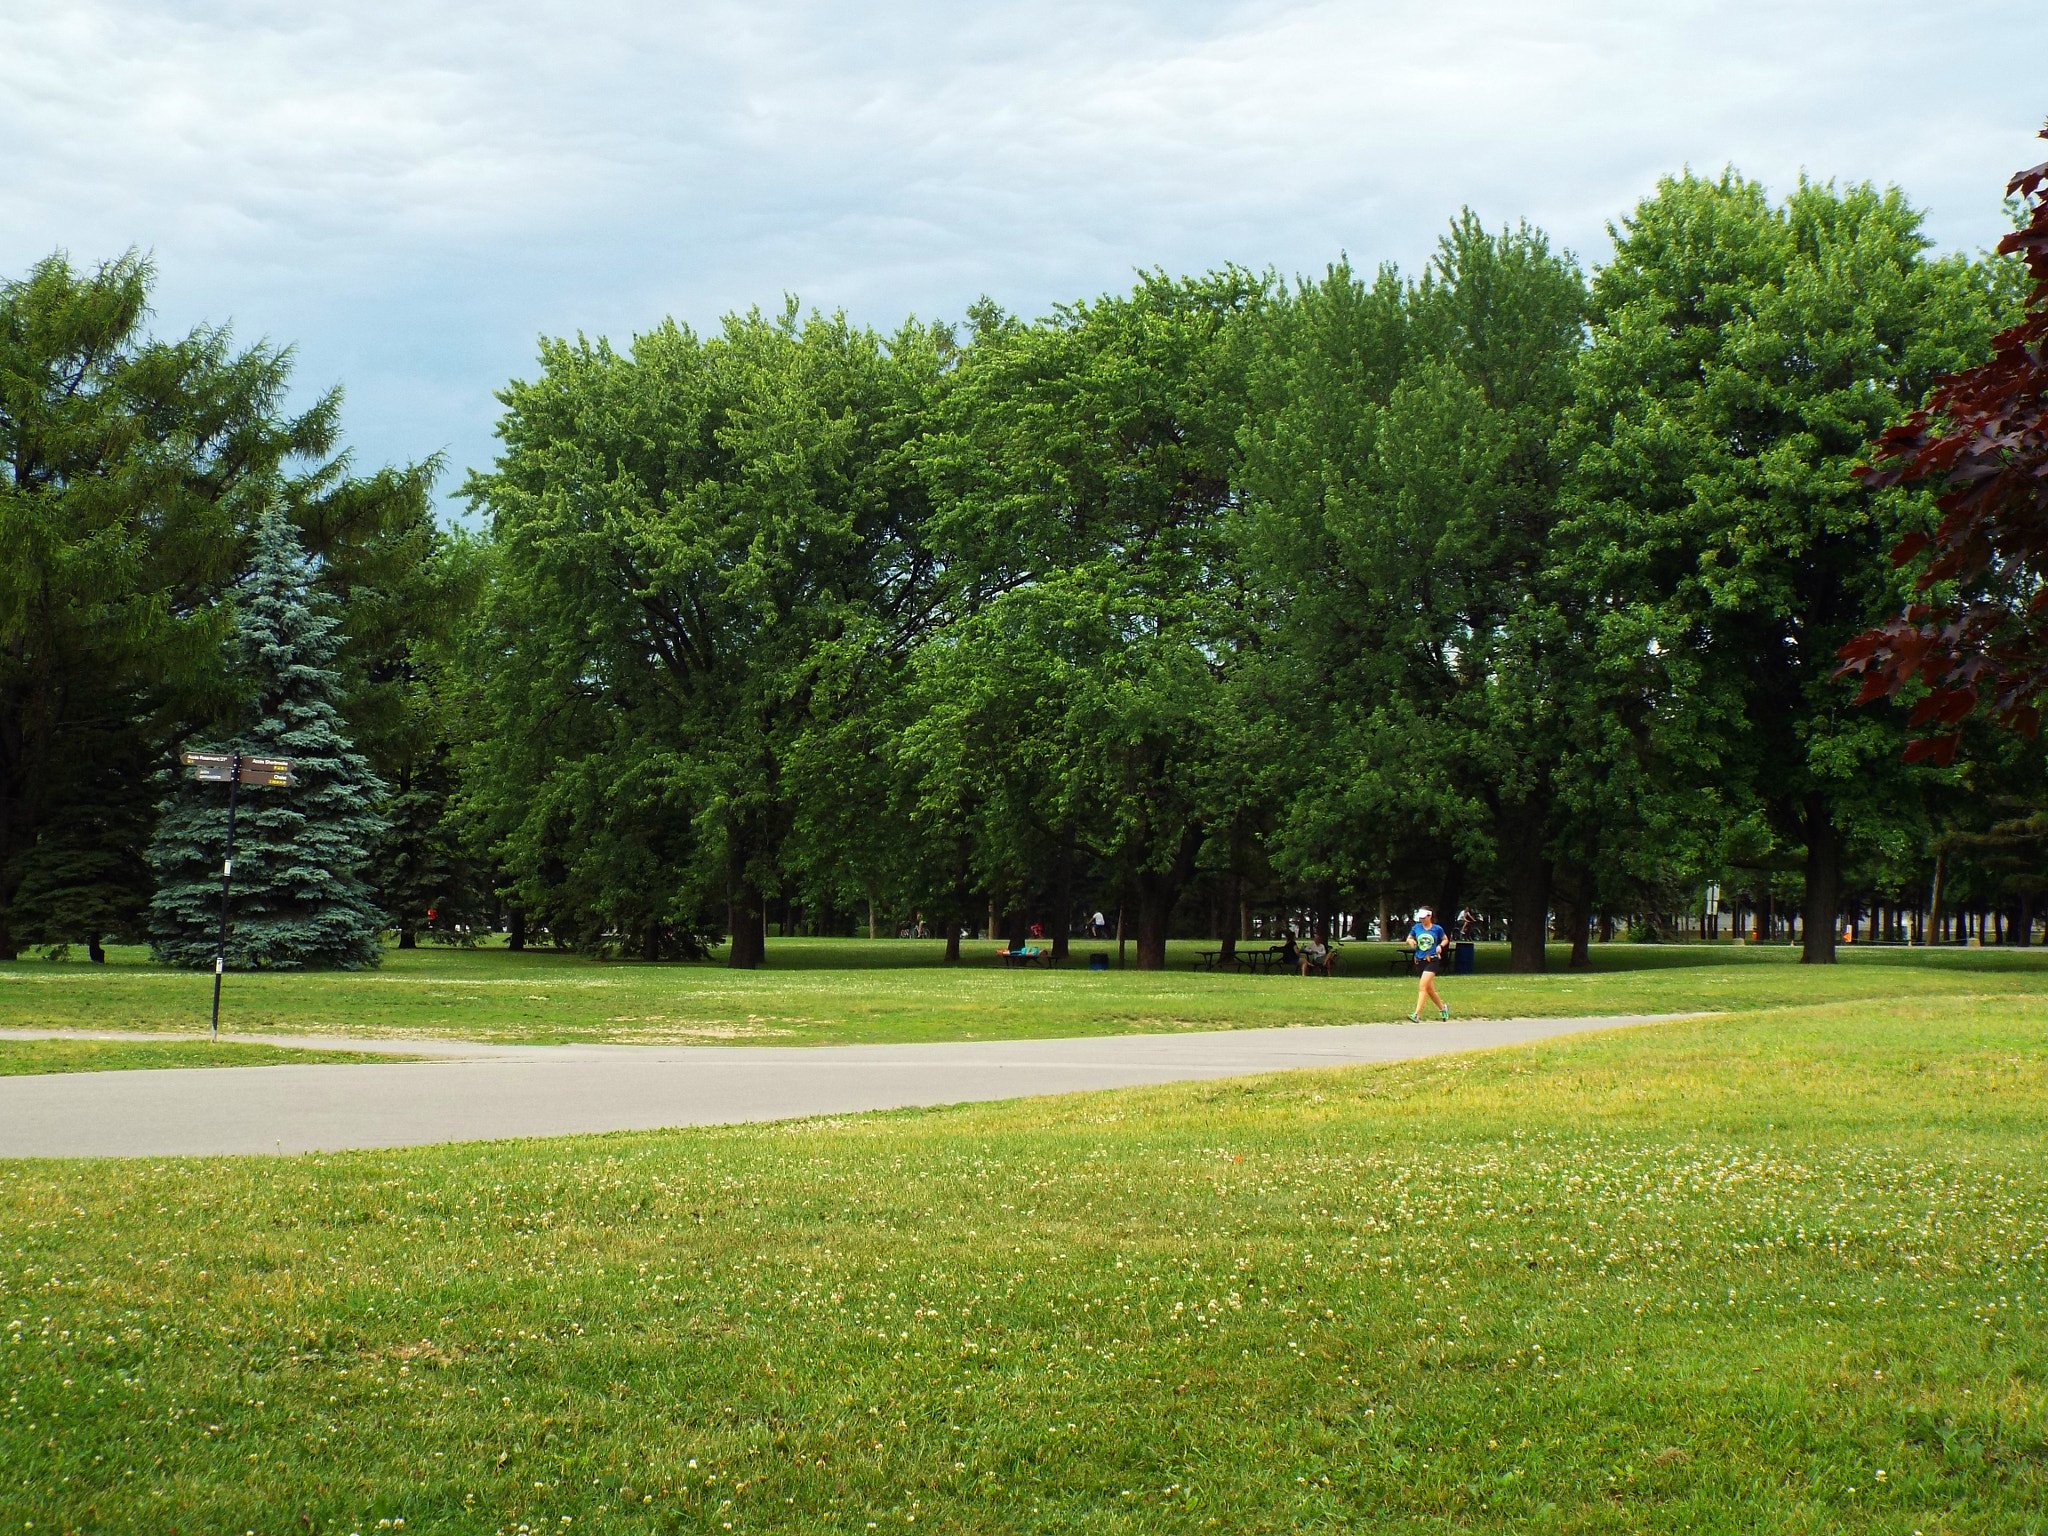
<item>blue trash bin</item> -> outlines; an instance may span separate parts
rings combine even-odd
[[[1454,974],[1469,975],[1474,973],[1476,964],[1476,945],[1471,942],[1457,942],[1454,948]]]
[[[1088,970],[1093,971],[1107,971],[1109,967],[1109,956],[1105,953],[1091,953],[1088,962]]]

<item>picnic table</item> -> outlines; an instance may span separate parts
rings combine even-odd
[[[1210,971],[1229,970],[1241,970],[1256,974],[1270,973],[1274,968],[1282,965],[1280,946],[1274,945],[1269,947],[1253,948],[1240,947],[1227,957],[1221,949],[1199,951],[1198,968]]]
[[[1270,974],[1277,970],[1295,971],[1301,963],[1300,951],[1292,962],[1283,960],[1280,945],[1258,948],[1240,947],[1227,957],[1221,949],[1199,951],[1197,967],[1206,971],[1241,970],[1256,974]],[[1329,967],[1324,974],[1334,975],[1336,949],[1330,951]]]

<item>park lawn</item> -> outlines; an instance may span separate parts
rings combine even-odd
[[[2048,1002],[1908,999],[1681,1021],[1422,1062],[785,1125],[273,1159],[1,1165],[0,1529],[96,1532],[658,1532],[1495,1530],[1499,1531],[2040,1532],[2048,1502]]]
[[[59,1039],[10,1039],[0,1036],[0,1075],[24,1075],[91,1071],[348,1063],[403,1060],[402,1056],[354,1051],[333,1051],[228,1041],[122,1041]]]
[[[1003,969],[991,944],[970,945],[965,966],[944,968],[937,942],[771,939],[767,967],[738,973],[714,964],[607,963],[546,951],[511,952],[500,948],[391,950],[375,972],[230,975],[222,1008],[225,1033],[292,1031],[367,1037],[434,1036],[509,1042],[885,1043],[1396,1021],[1412,1006],[1415,985],[1388,945],[1347,945],[1337,979],[1212,975],[1193,969],[1202,941],[1176,942],[1168,972]],[[1591,972],[1566,971],[1561,947],[1545,976],[1509,976],[1503,946],[1480,947],[1481,974],[1443,979],[1457,1017],[1562,1016],[1756,1009],[1859,999],[1905,1001],[1955,995],[2016,997],[2048,991],[2048,950],[1845,949],[1836,967],[1801,967],[1789,947],[1596,945]],[[205,1027],[212,977],[154,967],[133,949],[106,965],[29,960],[0,965],[0,1025],[161,1031]]]

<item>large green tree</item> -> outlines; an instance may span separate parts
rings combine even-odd
[[[1013,906],[1049,890],[1060,932],[1069,919],[1073,860],[1085,857],[1134,907],[1137,965],[1162,968],[1169,919],[1220,816],[1209,766],[1225,751],[1219,716],[1240,639],[1229,596],[1237,580],[1232,473],[1245,396],[1236,332],[1264,298],[1264,282],[1236,271],[1177,281],[1147,275],[1132,292],[1064,308],[1032,325],[980,310],[973,343],[944,399],[941,423],[919,449],[934,494],[933,543],[944,558],[948,623],[928,640],[919,673],[935,706],[924,731],[926,763],[975,787],[979,876],[991,894]]]
[[[0,956],[12,956],[23,940],[58,943],[133,936],[150,887],[142,855],[159,795],[152,776],[177,740],[231,713],[236,703],[221,664],[230,618],[227,593],[251,559],[259,519],[278,510],[297,528],[314,561],[312,580],[339,605],[348,709],[368,738],[388,716],[392,665],[428,623],[422,569],[437,538],[427,497],[434,463],[358,476],[337,446],[340,394],[331,390],[301,412],[289,412],[290,351],[263,345],[237,350],[226,328],[202,328],[168,341],[147,335],[151,265],[133,254],[84,273],[58,255],[0,286]]]
[[[1273,595],[1281,699],[1292,699],[1296,771],[1275,854],[1300,879],[1369,893],[1400,887],[1449,911],[1494,878],[1506,885],[1516,968],[1541,969],[1554,872],[1572,819],[1560,775],[1592,744],[1579,716],[1581,653],[1548,566],[1564,466],[1553,448],[1586,310],[1577,268],[1528,228],[1491,235],[1468,213],[1445,235],[1431,269],[1411,284],[1384,270],[1370,286],[1340,266],[1276,306],[1253,374],[1259,409],[1245,427],[1245,486],[1258,523],[1259,580]],[[1437,870],[1419,890],[1415,866]]]
[[[1616,229],[1614,255],[1593,280],[1598,321],[1582,363],[1572,434],[1574,518],[1559,539],[1571,568],[1596,591],[1604,663],[1646,677],[1642,731],[1669,786],[1725,796],[1732,820],[1756,806],[1780,846],[1801,851],[1806,961],[1834,959],[1844,845],[1855,822],[1880,822],[1916,798],[1902,779],[1898,718],[1849,708],[1846,688],[1833,677],[1839,646],[1902,602],[1901,579],[1884,556],[1902,532],[1927,518],[1924,498],[1868,489],[1852,475],[1871,438],[1918,403],[1935,378],[1983,355],[2006,282],[1997,270],[1960,257],[1929,259],[1920,216],[1897,192],[1803,184],[1780,204],[1735,173],[1669,178]]]
[[[924,545],[924,490],[907,456],[951,341],[943,330],[910,325],[887,341],[838,317],[801,317],[793,305],[781,317],[733,316],[709,339],[670,323],[637,339],[625,355],[602,343],[547,341],[540,378],[507,387],[498,464],[467,487],[473,503],[490,517],[494,579],[470,651],[482,694],[470,712],[463,807],[488,859],[506,872],[508,897],[562,939],[654,955],[692,952],[711,931],[731,934],[730,965],[751,968],[764,958],[764,901],[801,883],[866,879],[846,829],[886,790],[882,760],[854,750],[860,720],[886,694],[929,615],[932,560]]]

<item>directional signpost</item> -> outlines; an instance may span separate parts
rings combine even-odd
[[[199,783],[225,783],[229,786],[226,844],[222,876],[221,916],[217,940],[212,1009],[211,1033],[217,1037],[226,940],[228,932],[237,796],[240,786],[287,788],[293,783],[292,759],[256,756],[239,753],[200,753],[184,751],[180,759]]]

